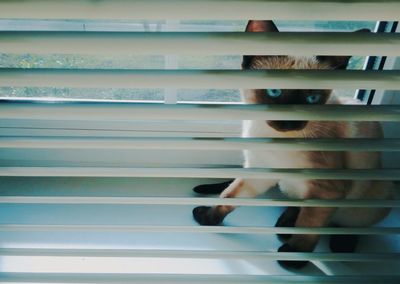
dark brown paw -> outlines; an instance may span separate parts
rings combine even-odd
[[[290,269],[300,269],[307,265],[310,262],[308,261],[302,261],[284,260],[278,260],[278,262],[283,268]],[[278,250],[278,252],[300,252],[288,244],[283,244]]]
[[[204,206],[200,206],[193,209],[193,216],[196,221],[201,225],[204,225],[213,226],[221,224],[223,220],[223,217],[218,216],[212,212],[212,207]]]
[[[199,185],[193,188],[193,191],[200,194],[218,194],[220,193],[228,187],[233,181],[234,180],[230,180],[225,182],[213,184],[207,184]]]
[[[350,253],[354,252],[358,243],[359,236],[357,235],[331,235],[330,238],[329,244],[332,252],[341,253]]]
[[[296,220],[300,210],[298,207],[288,207],[281,215],[278,219],[275,225],[275,227],[295,227]],[[277,235],[280,240],[284,242],[290,239],[292,235],[288,234],[279,234]]]

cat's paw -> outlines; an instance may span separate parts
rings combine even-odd
[[[291,260],[278,260],[278,262],[283,268],[290,269],[300,269],[307,265],[310,262],[308,261],[301,261],[295,260],[297,261]],[[288,244],[286,243],[287,244],[283,244],[278,250],[278,252],[300,252]]]
[[[215,226],[221,224],[223,220],[223,217],[213,214],[212,207],[204,206],[200,206],[193,209],[193,216],[196,221],[201,225]]]
[[[329,244],[331,251],[337,253],[350,253],[354,252],[358,243],[359,236],[357,235],[331,235],[330,237]]]
[[[199,194],[207,194],[205,195],[214,194],[219,194],[227,188],[233,181],[234,180],[231,180],[220,183],[212,184],[204,184],[196,186],[193,189],[193,191]]]
[[[288,207],[281,215],[278,219],[275,225],[275,227],[295,227],[296,220],[300,210],[298,207]],[[292,235],[290,234],[277,234],[277,235],[279,239],[280,240],[284,242],[290,239]]]

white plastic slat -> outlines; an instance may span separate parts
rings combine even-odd
[[[28,224],[0,224],[0,233],[3,232],[105,232],[146,233],[179,233],[202,234],[212,234],[216,233],[227,234],[319,234],[323,235],[342,234],[371,235],[377,235],[400,234],[400,227],[356,227],[349,228],[327,227],[310,228],[300,227],[251,227],[243,226],[239,227],[211,226],[177,226],[167,225],[163,226],[149,225],[95,225],[91,224],[77,225],[58,224],[54,225]]]
[[[45,136],[72,137],[70,136],[89,137],[131,137],[161,137],[159,136],[168,137],[204,137],[208,138],[213,137],[217,138],[222,136],[227,137],[235,137],[239,136],[239,130],[235,131],[229,131],[225,132],[221,131],[213,131],[201,130],[187,131],[183,132],[170,130],[164,130],[160,129],[156,130],[146,130],[124,129],[107,129],[81,128],[77,127],[73,128],[66,128],[61,126],[59,127],[46,128],[36,127],[0,127],[0,136],[19,136],[26,137],[27,135],[40,137]]]
[[[400,107],[395,105],[373,105],[368,106],[360,105],[216,105],[194,104],[165,105],[161,104],[142,104],[82,103],[41,103],[0,103],[0,119],[26,119],[82,121],[119,121],[142,120],[218,120],[300,120],[337,121],[400,121]]]
[[[259,89],[272,88],[295,89],[333,89],[338,88],[399,90],[400,86],[400,70],[384,70],[380,71],[374,70],[253,70],[110,70],[54,69],[0,69],[0,87],[49,87],[92,88],[165,88],[202,89]]]
[[[145,19],[150,20],[180,20],[184,19],[207,20],[211,19],[230,20],[269,19],[302,20],[370,20],[374,21],[381,20],[398,20],[400,13],[400,3],[395,0],[362,0],[342,1],[328,0],[324,1],[308,0],[299,1],[287,0],[186,0],[137,0],[133,1],[115,0],[94,1],[86,0],[26,0],[24,1],[0,1],[0,18],[49,19],[88,19],[141,20]]]
[[[283,179],[287,178],[296,179],[329,179],[352,180],[400,180],[400,169],[295,169],[273,169],[251,168],[142,168],[102,167],[0,167],[0,176],[48,177],[165,177],[206,178],[238,178],[236,177],[246,178]]]
[[[168,150],[217,150],[221,151],[240,150],[269,150],[292,151],[364,151],[368,152],[373,151],[388,151],[395,152],[400,151],[400,139],[359,139],[355,138],[343,139],[310,139],[270,138],[167,138],[163,137],[145,138],[141,138],[91,137],[87,138],[67,137],[62,138],[58,137],[3,137],[0,137],[0,148],[17,149],[22,149],[26,148],[33,149],[124,149],[128,150],[139,149]]]
[[[85,54],[96,55],[100,54],[139,55],[168,55],[172,54],[183,55],[230,55],[234,54],[271,55],[299,55],[303,56],[324,55],[353,55],[366,56],[370,55],[387,56],[400,56],[400,35],[396,33],[384,33],[380,34],[372,33],[312,33],[298,32],[268,33],[264,34],[256,33],[210,33],[198,32],[194,33],[182,32],[169,32],[155,33],[135,32],[129,33],[121,32],[0,32],[0,53],[25,54]]]
[[[377,283],[398,284],[399,276],[378,275],[356,276],[320,276],[280,275],[250,275],[232,274],[228,275],[208,274],[135,274],[123,273],[125,274],[95,273],[0,273],[0,281],[14,283],[114,283],[135,283],[139,284],[158,283],[170,284],[183,283],[191,284],[200,283],[264,283],[275,284],[298,283],[348,284],[365,283],[369,283],[373,284]]]
[[[0,248],[0,256],[41,256],[64,257],[126,257],[141,258],[145,257],[180,258],[215,259],[251,259],[274,260],[299,260],[322,261],[335,261],[358,262],[393,261],[400,261],[400,253],[295,253],[248,251],[229,251],[207,250],[159,250],[137,249],[75,249],[71,248],[67,249],[24,248]]]
[[[298,200],[276,199],[255,199],[229,198],[225,199],[219,198],[194,198],[172,197],[109,197],[57,196],[2,196],[0,199],[0,204],[5,204],[9,203],[16,204],[93,204],[101,205],[108,204],[131,205],[210,205],[258,206],[295,206],[318,207],[322,206],[360,208],[368,208],[372,207],[387,208],[391,208],[400,207],[400,200],[310,200]]]

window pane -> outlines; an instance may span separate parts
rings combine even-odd
[[[55,68],[78,69],[82,68],[95,69],[179,69],[241,69],[241,55],[211,56],[99,56],[64,54],[37,55],[33,54],[0,54],[0,68]],[[172,100],[185,101],[226,102],[240,102],[240,90],[217,90],[213,89],[197,90],[184,89],[180,90],[144,89],[88,89],[66,88],[14,88],[10,86],[6,88],[0,88],[0,97],[13,98],[87,99],[102,100],[149,100],[158,101],[163,100],[165,96],[173,96]],[[151,21],[86,21],[70,20],[66,21],[26,20],[21,21],[9,20],[0,20],[0,30],[36,30],[69,31],[207,31],[215,32],[232,31],[245,31],[246,21]],[[372,22],[315,21],[275,21],[280,31],[352,31],[364,28],[374,30],[376,23]],[[365,63],[365,57],[353,57],[349,64],[349,69],[362,69]],[[355,90],[337,90],[336,93],[341,96],[354,97]]]

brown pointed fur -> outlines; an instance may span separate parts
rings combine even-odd
[[[393,183],[384,181],[304,180],[274,180],[246,179],[238,178],[220,194],[222,198],[245,197],[253,197],[265,192],[274,185],[278,184],[282,192],[291,198],[312,199],[388,199],[393,196]],[[245,151],[245,167],[294,168],[341,169],[375,169],[381,167],[380,153],[375,152],[355,152],[301,151],[297,152],[271,151]],[[278,126],[279,122],[269,121],[245,121],[243,125],[243,137],[273,137],[296,138],[379,138],[383,137],[381,126],[376,122],[362,122],[308,121],[302,129],[291,130],[287,129],[282,130]],[[381,220],[388,214],[389,209],[378,208],[300,208],[298,216],[295,220],[280,220],[281,224],[292,223],[297,227],[346,226],[364,227],[372,225]],[[302,57],[280,56],[244,56],[242,67],[246,69],[330,69],[345,68],[350,57]],[[318,104],[342,104],[340,100],[333,95],[331,90],[282,90],[282,95],[278,98],[271,98],[266,95],[266,90],[243,90],[242,95],[243,101],[249,104],[305,104],[307,96],[316,92],[323,97]],[[203,207],[195,209],[194,216],[199,223],[205,225],[214,225],[222,222],[225,216],[234,210],[234,206],[216,206],[214,207]],[[278,251],[296,251],[305,252],[312,251],[318,242],[318,235],[292,235]],[[275,25],[270,21],[249,21],[246,32],[277,32]],[[293,263],[295,268],[302,266],[305,262],[283,262],[287,264]],[[355,100],[349,103],[357,103]]]

